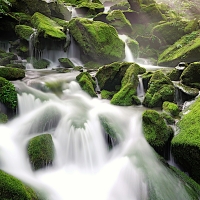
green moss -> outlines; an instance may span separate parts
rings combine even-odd
[[[114,62],[114,63],[107,65],[105,65],[98,69],[97,74],[96,72],[96,77],[98,81],[99,86],[101,90],[116,91],[116,86],[119,86],[119,90],[121,87],[121,82],[123,77],[125,73],[128,68],[132,63],[124,62]]]
[[[0,67],[0,77],[2,77],[8,80],[12,80],[21,79],[25,77],[25,71],[22,69],[15,68],[5,67]]]
[[[95,92],[95,88],[96,84],[94,80],[92,79],[91,75],[87,72],[83,72],[79,74],[76,78],[76,79],[80,85],[82,89],[86,92],[92,97],[97,97],[97,94]]]
[[[90,61],[84,64],[84,66],[85,68],[90,69],[97,69],[101,67],[102,65],[98,63],[91,61]]]
[[[5,200],[26,200],[31,200],[29,199],[35,200],[39,200],[39,199],[34,191],[19,180],[11,175],[1,170],[0,171],[0,199]]]
[[[62,67],[69,68],[74,68],[75,67],[73,63],[67,58],[60,58],[58,59],[60,63],[62,66]]]
[[[176,124],[175,123],[175,119],[170,115],[164,112],[160,114],[163,119],[167,121],[165,122],[170,125]]]
[[[139,44],[136,40],[129,38],[128,38],[127,42],[126,40],[127,45],[130,49],[135,60],[136,59],[137,59],[139,55]]]
[[[34,32],[34,29],[32,27],[24,25],[16,25],[15,27],[15,31],[18,36],[22,39],[24,39],[28,41],[29,41],[30,37]]]
[[[158,61],[158,65],[169,66],[175,66],[180,62],[192,62],[196,61],[196,55],[198,55],[200,51],[200,32],[198,31],[196,31],[184,36],[179,40],[173,44],[173,45],[168,48],[159,56]]]
[[[4,78],[0,77],[0,102],[2,103],[9,108],[13,109],[14,110],[17,106],[17,91],[16,93],[15,88],[13,84]]]
[[[8,119],[7,115],[5,114],[0,112],[0,124],[4,124],[7,123]]]
[[[40,13],[36,12],[32,17],[31,21],[34,26],[37,30],[38,31],[37,33],[38,35],[42,35],[45,38],[49,38],[47,37],[54,38],[62,40],[65,40],[66,38],[66,36],[64,32],[62,32],[63,27],[58,24],[54,21],[44,15]]]
[[[47,68],[50,64],[50,62],[48,60],[44,59],[39,59],[41,60],[37,60],[37,61],[33,63],[34,68],[37,69],[43,69]]]
[[[26,67],[22,64],[18,64],[12,63],[13,64],[8,64],[4,67],[17,68],[24,69],[24,71]]]
[[[6,54],[8,53],[3,53],[3,55],[1,54],[2,57],[4,54],[4,57],[0,59],[0,66],[4,66],[11,63],[12,60],[16,60],[17,58],[15,57],[17,56],[11,53],[9,54],[10,53]]]
[[[165,149],[172,136],[172,133],[168,126],[166,124],[164,120],[158,112],[154,110],[147,110],[143,113],[142,117],[142,121],[143,125],[144,135],[149,144],[154,148],[156,152],[162,156],[164,155],[165,151]]]
[[[200,149],[200,127],[199,123],[200,119],[200,98],[198,98],[195,102],[195,103],[190,106],[189,110],[190,110],[187,114],[183,115],[182,119],[178,122],[177,126],[179,127],[179,133],[173,138],[172,143],[172,152],[176,160],[189,174],[193,179],[199,183],[200,183],[200,173],[199,169],[200,163],[200,153],[199,155]]]
[[[115,94],[111,100],[111,104],[123,106],[140,105],[141,103],[139,99],[138,99],[136,95],[137,91],[133,86],[133,84],[132,83],[128,83],[123,87],[121,88],[119,92]]]
[[[112,91],[102,90],[101,93],[101,98],[104,99],[112,99],[113,95],[117,92]]]
[[[123,33],[131,33],[133,29],[132,28],[131,24],[129,20],[127,20],[125,16],[121,10],[115,10],[113,11],[108,13],[107,17],[106,15],[106,20],[107,20],[109,24],[116,28],[117,31],[118,29],[118,32]]]
[[[70,33],[74,38],[83,51],[83,53],[93,61],[101,63],[110,63],[115,61],[122,60],[125,56],[125,46],[124,42],[120,39],[119,38],[117,32],[114,28],[114,27],[108,25],[108,24],[98,21],[93,21],[82,18],[77,18],[71,20],[68,27],[70,31]]]
[[[171,102],[165,101],[162,106],[163,111],[164,111],[170,114],[175,117],[179,116],[180,111],[177,104]]]
[[[150,108],[155,107],[161,107],[164,101],[168,101],[172,102],[174,101],[175,89],[170,79],[166,76],[161,71],[157,70],[152,76],[148,84],[148,89],[145,95],[144,102],[143,100],[143,105]]]
[[[170,71],[167,75],[169,77],[171,81],[179,81],[180,79],[180,78],[182,71],[175,68],[174,69]]]
[[[24,12],[13,12],[9,13],[12,17],[18,21],[18,24],[30,25],[31,23],[31,15],[23,13]]]
[[[65,28],[66,27],[67,27],[69,22],[65,20],[53,17],[51,19],[54,21],[59,25]]]
[[[182,83],[189,86],[200,89],[200,78],[199,80],[200,72],[200,62],[193,62],[195,63],[191,63],[183,72],[180,78]]]
[[[28,155],[29,155],[30,162],[34,170],[37,170],[47,166],[52,165],[54,157],[54,145],[52,140],[52,136],[49,134],[44,134],[35,137],[30,140],[27,146]]]

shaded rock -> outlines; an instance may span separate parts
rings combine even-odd
[[[180,116],[179,115],[180,111],[178,105],[172,102],[164,101],[166,102],[163,102],[162,108],[164,112],[168,113],[169,114],[174,117]]]
[[[62,67],[67,68],[74,68],[75,67],[74,64],[69,60],[71,59],[65,58],[60,58],[58,59]]]

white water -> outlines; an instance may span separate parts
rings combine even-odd
[[[64,85],[63,95],[59,98],[52,94],[42,92],[33,88],[29,88],[21,82],[17,82],[17,86],[23,95],[18,95],[19,103],[19,116],[6,125],[0,125],[0,168],[12,174],[40,191],[44,192],[48,200],[80,200],[84,199],[91,200],[147,200],[149,183],[154,189],[159,199],[168,200],[185,200],[190,199],[187,194],[180,181],[175,178],[157,159],[152,149],[145,140],[142,132],[141,117],[142,110],[140,108],[128,107],[130,108],[113,106],[109,102],[95,98],[91,98],[81,90],[79,86],[75,81],[76,74],[68,73]],[[35,172],[31,169],[26,152],[26,146],[31,137],[46,133],[51,133],[55,147],[55,158],[52,166]],[[114,127],[118,134],[119,144],[109,151],[99,119],[99,115],[105,116]],[[49,121],[44,124],[40,123],[42,115],[52,110]],[[51,75],[34,80],[43,82],[52,80]],[[37,96],[42,97],[46,97],[46,101],[41,101]]]

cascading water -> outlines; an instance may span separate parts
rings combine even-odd
[[[160,163],[151,147],[147,143],[142,132],[141,116],[142,110],[138,107],[120,107],[112,105],[107,101],[89,97],[80,87],[75,80],[77,73],[68,73],[63,76],[63,88],[62,95],[59,97],[51,93],[45,93],[36,89],[32,88],[21,82],[15,83],[19,91],[18,99],[19,105],[19,116],[5,125],[0,125],[0,148],[1,152],[0,157],[1,169],[17,177],[40,191],[45,192],[47,200],[78,200],[82,199],[93,200],[148,200],[152,190],[158,199],[169,200],[188,200],[190,199],[185,189],[180,181],[175,177]],[[37,171],[33,171],[29,163],[26,150],[27,143],[34,136],[49,133],[52,135],[55,148],[55,158],[52,166]],[[104,132],[98,116],[104,116],[114,127],[117,133],[118,143],[110,152],[104,136]],[[58,74],[51,74],[34,80],[42,85],[47,82],[59,80]],[[50,115],[45,124],[40,123],[43,115],[48,113]],[[32,85],[28,80],[27,84]]]

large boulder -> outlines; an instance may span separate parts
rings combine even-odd
[[[15,86],[9,81],[4,78],[0,77],[0,102],[4,104],[7,108],[9,108],[13,110],[15,110],[17,106],[17,93],[15,89]]]
[[[175,90],[174,86],[172,82],[162,71],[158,70],[152,75],[152,76],[148,84],[148,88],[144,98],[143,105],[150,108],[157,107],[161,107],[164,101],[168,101],[173,102],[174,100]]]
[[[169,150],[168,147],[170,141],[173,135],[173,132],[171,128],[167,126],[166,122],[158,112],[154,110],[147,110],[143,113],[142,117],[142,121],[144,133],[144,135],[147,141],[154,149],[158,154],[164,157],[167,157],[168,151]]]
[[[70,33],[78,44],[85,55],[87,57],[91,60],[96,61],[100,63],[110,63],[116,61],[118,61],[124,59],[125,55],[125,45],[123,41],[119,38],[116,30],[111,26],[105,23],[98,21],[93,21],[81,18],[75,18],[77,19],[73,19],[69,22],[69,26],[68,26]]]
[[[199,80],[200,74],[200,62],[195,62],[193,63],[192,63],[185,69],[181,75],[181,77],[180,78],[182,83],[188,86],[192,86],[191,87],[200,89],[200,78]]]
[[[0,77],[2,77],[8,80],[16,80],[21,79],[25,77],[25,70],[18,68],[4,67],[0,67]]]
[[[199,123],[200,117],[200,98],[198,98],[195,102],[195,103],[191,105],[187,113],[183,115],[182,119],[179,121],[177,125],[179,129],[177,134],[172,140],[172,146],[171,150],[174,157],[176,161],[184,170],[184,171],[188,172],[191,177],[197,182],[200,183],[200,173],[199,169],[200,163],[200,127]]]
[[[196,56],[199,54],[200,50],[200,31],[195,31],[191,33],[184,36],[183,37],[168,48],[161,54],[159,55],[158,62],[157,64],[161,66],[176,66],[178,63],[183,62],[187,62],[191,63],[192,62],[199,61],[198,57]]]
[[[52,138],[53,137],[49,134],[43,134],[32,138],[28,143],[27,148],[29,159],[33,169],[36,170],[52,165],[54,157],[54,146]]]
[[[127,106],[136,105],[141,104],[141,103],[137,96],[137,89],[139,81],[138,75],[146,72],[146,70],[135,63],[131,64],[133,65],[130,65],[128,69],[127,69],[121,82],[121,87],[120,91],[115,94],[111,100],[111,103],[116,105]]]
[[[15,177],[1,170],[0,171],[0,199],[5,200],[11,199],[13,200],[17,200],[21,199],[26,200],[38,200],[42,198],[39,198],[35,191],[34,191],[28,186],[21,181]]]
[[[30,36],[34,33],[34,29],[32,27],[25,25],[16,25],[15,27],[15,31],[17,35],[18,35],[20,39],[24,39],[24,40],[28,41],[30,40]]]

